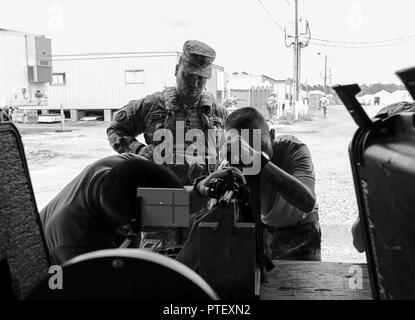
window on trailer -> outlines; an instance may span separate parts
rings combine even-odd
[[[53,73],[52,77],[52,81],[51,85],[65,85],[66,83],[66,74],[64,73]]]
[[[125,83],[130,84],[140,84],[144,83],[144,71],[143,69],[139,69],[137,70],[126,70],[125,73]]]

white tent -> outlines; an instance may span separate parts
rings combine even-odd
[[[391,95],[391,100],[393,101],[392,103],[403,101],[411,101],[413,100],[410,95],[408,91],[406,90],[395,90]]]
[[[372,95],[373,97],[373,99],[379,98],[380,102],[380,104],[390,104],[392,100],[392,94],[385,90],[382,90]]]
[[[364,105],[373,105],[374,103],[374,99],[377,97],[381,98],[380,99],[380,104],[385,105],[386,103],[386,105],[402,101],[412,101],[410,94],[405,90],[397,90],[392,93],[390,93],[384,90],[382,90],[374,94],[361,96],[358,99],[359,102]]]

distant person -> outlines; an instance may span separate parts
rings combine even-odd
[[[403,112],[415,112],[415,102],[407,102],[403,101],[389,105],[383,108],[377,113],[375,117],[388,117],[399,114]],[[352,226],[351,231],[353,239],[353,244],[357,251],[361,253],[365,251],[365,247],[364,243],[362,225],[361,227],[360,217],[358,216],[354,222]],[[393,190],[390,191],[393,192]]]
[[[325,94],[321,99],[321,108],[323,113],[323,117],[326,118],[327,116],[327,110],[329,102],[329,101]]]
[[[136,191],[138,187],[176,188],[180,186],[179,178],[167,168],[157,165],[135,154],[124,153],[107,157],[93,163],[87,167],[55,196],[40,213],[41,220],[45,235],[47,246],[53,262],[57,264],[61,264],[77,255],[101,249],[117,248],[122,244],[133,225],[133,220],[136,216]]]

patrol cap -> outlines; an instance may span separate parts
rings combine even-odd
[[[184,70],[189,73],[193,73],[205,78],[211,78],[212,64],[216,56],[215,51],[211,47],[204,43],[200,41],[194,40],[189,40],[184,43],[183,52],[181,56]]]

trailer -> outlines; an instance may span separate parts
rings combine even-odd
[[[157,91],[161,91],[166,87],[175,86],[176,82],[174,71],[181,54],[177,52],[142,52],[57,55],[53,55],[53,77],[49,88],[48,107],[48,112],[60,110],[62,104],[64,110],[70,112],[71,121],[77,121],[84,117],[102,115],[105,121],[111,121],[113,113],[125,105],[130,101],[142,98]],[[224,67],[213,65],[211,78],[207,80],[206,89],[216,100],[221,101],[224,95]]]

